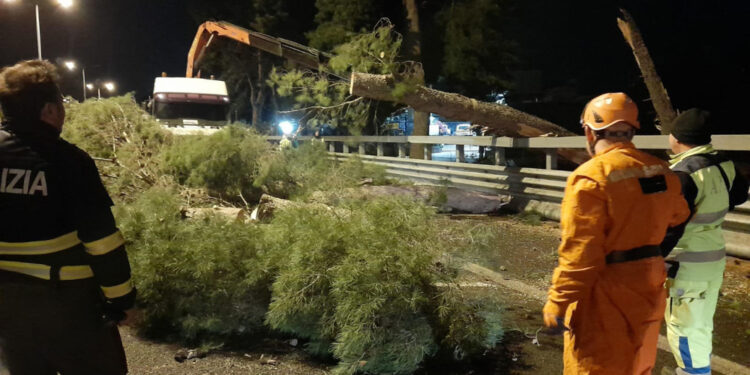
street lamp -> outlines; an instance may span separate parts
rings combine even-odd
[[[102,87],[108,91],[110,93],[115,91],[116,87],[114,83],[110,81],[100,84],[91,84],[93,83],[86,84],[86,88],[93,91],[96,87],[97,93],[98,100],[99,99],[101,99],[101,91]]]
[[[86,89],[88,86],[86,82],[85,69],[84,67],[81,67],[82,76],[83,92],[83,101],[87,100],[86,99]],[[76,64],[73,60],[69,60],[64,62],[65,67],[70,71],[72,71],[76,68]]]
[[[36,25],[37,39],[38,59],[42,61],[41,39],[40,24],[39,11],[39,7],[38,2],[35,6]],[[56,3],[63,8],[67,9],[73,6],[74,0],[56,0]],[[3,0],[7,3],[13,3],[17,0]]]

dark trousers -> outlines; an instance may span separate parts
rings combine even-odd
[[[10,282],[0,279],[0,348],[3,356],[0,360],[10,371],[11,375],[54,375],[58,372],[63,375],[119,375],[127,373],[126,359],[117,327],[114,323],[105,321],[102,316],[100,291],[92,280],[64,281],[55,286],[47,282]]]

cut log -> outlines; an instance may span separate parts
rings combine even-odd
[[[391,75],[378,75],[354,72],[351,77],[350,86],[350,94],[358,96],[383,101],[399,102],[407,105],[419,111],[437,114],[449,120],[470,122],[489,128],[489,134],[497,136],[519,137],[558,136],[575,136],[576,134],[553,123],[505,105],[483,102],[457,94],[432,89],[419,85],[412,91],[397,99],[392,93],[397,80]],[[567,149],[560,149],[557,153],[566,159],[579,164],[588,159],[588,155],[584,151]]]
[[[216,206],[209,208],[196,208],[192,207],[184,208],[181,211],[183,218],[188,219],[199,218],[211,215],[217,215],[222,216],[239,221],[247,221],[248,217],[247,213],[243,208],[228,207]]]
[[[252,213],[250,219],[253,221],[267,221],[271,219],[277,211],[289,208],[306,207],[323,209],[337,215],[345,216],[349,215],[349,211],[343,209],[335,208],[319,203],[309,203],[287,200],[264,194],[261,197],[258,205]]]
[[[632,50],[650,95],[652,103],[656,111],[661,126],[657,126],[662,134],[671,134],[671,124],[677,116],[667,92],[657,72],[641,34],[632,16],[625,10],[621,8],[622,18],[617,19],[618,26],[622,33],[627,43]]]

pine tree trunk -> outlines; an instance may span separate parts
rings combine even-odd
[[[257,51],[257,59],[258,68],[257,70],[258,78],[253,82],[248,74],[248,83],[250,86],[250,99],[252,110],[252,126],[258,129],[262,120],[262,117],[265,105],[266,97],[265,93],[266,91],[262,56],[261,51]]]
[[[405,39],[405,48],[408,58],[421,63],[421,35],[419,21],[419,12],[416,0],[403,0],[403,4],[406,10],[409,23],[409,27]],[[413,135],[418,135],[425,136],[429,134],[429,113],[421,112],[415,109],[413,119]],[[415,159],[424,159],[424,154],[422,145],[413,144],[410,148],[410,158]]]
[[[623,17],[617,20],[620,29],[626,41],[632,50],[648,90],[651,97],[651,101],[656,111],[661,127],[657,126],[662,134],[671,134],[671,125],[677,115],[672,105],[666,89],[663,84],[657,72],[641,34],[632,16],[626,10],[621,9]]]
[[[458,94],[439,91],[419,85],[413,92],[405,94],[402,98],[397,99],[391,94],[394,88],[395,80],[392,75],[379,75],[354,72],[351,77],[350,94],[377,100],[403,103],[410,106],[416,110],[428,113],[434,113],[455,121],[464,121],[488,127],[494,135],[515,137],[554,136],[571,136],[575,134],[555,124],[505,105],[478,101]]]
[[[354,72],[351,77],[350,94],[358,96],[383,101],[400,102],[424,113],[434,113],[450,120],[469,122],[487,127],[489,134],[498,136],[519,137],[556,136],[574,136],[577,135],[555,124],[505,105],[478,101],[458,94],[439,91],[419,85],[411,92],[397,99],[392,94],[396,80],[390,75],[378,75]],[[584,151],[565,149],[560,149],[557,153],[566,159],[576,163],[581,163],[589,158]]]

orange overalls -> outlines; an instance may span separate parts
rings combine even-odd
[[[655,362],[659,329],[665,306],[665,267],[658,246],[664,238],[668,227],[675,227],[687,220],[690,214],[687,204],[682,195],[680,183],[664,161],[637,150],[631,142],[618,144],[598,154],[575,170],[568,179],[561,214],[562,242],[559,249],[559,266],[555,269],[544,313],[564,317],[565,326],[571,329],[564,334],[564,374],[650,374]]]

